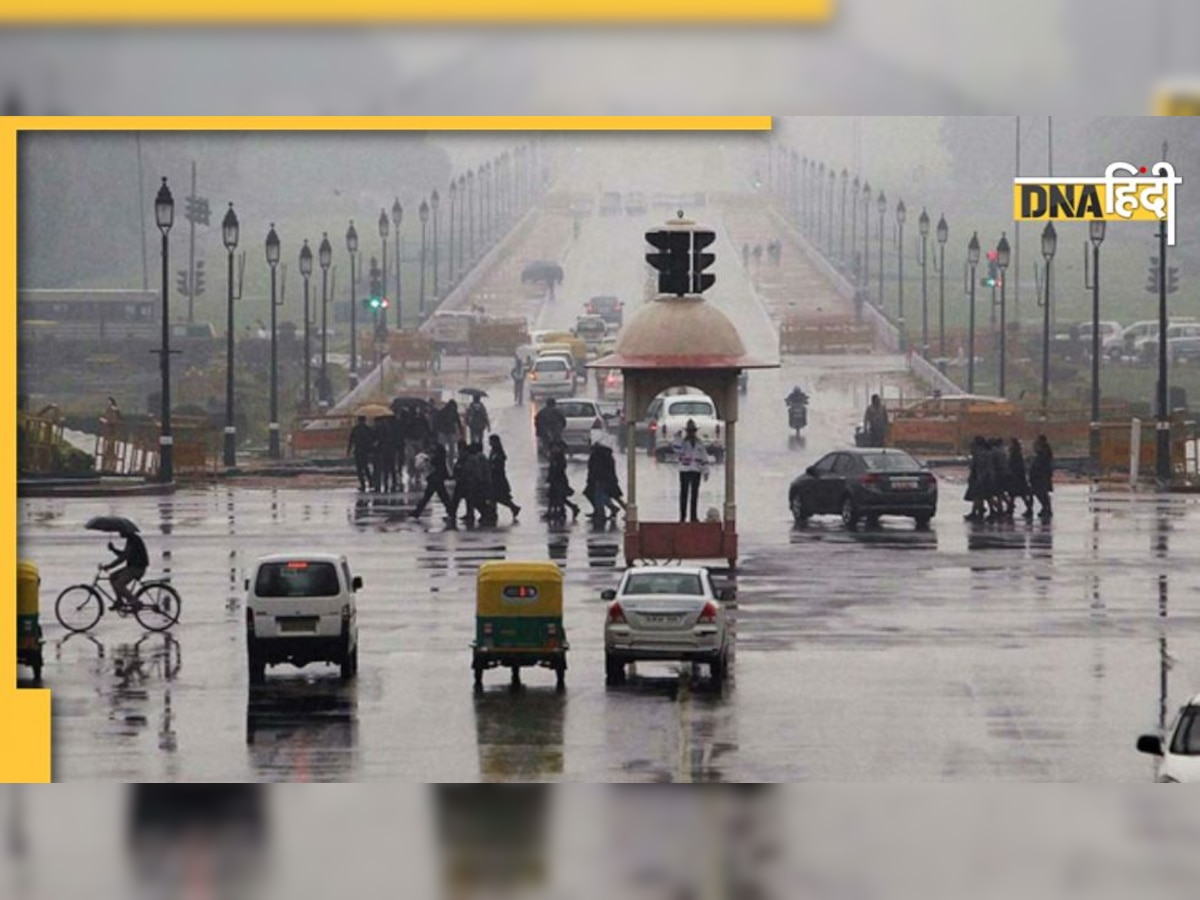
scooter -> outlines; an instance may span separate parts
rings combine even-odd
[[[798,438],[802,431],[807,425],[807,399],[799,402],[793,401],[788,403],[788,414],[789,428],[793,430]]]

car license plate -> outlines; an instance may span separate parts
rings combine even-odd
[[[318,623],[318,617],[293,617],[277,619],[279,627],[281,633],[311,633],[316,631]]]
[[[682,619],[682,615],[676,614],[649,614],[642,617],[647,624],[676,624]]]
[[[893,479],[891,483],[893,489],[900,490],[914,490],[918,488],[919,484],[918,480],[914,479]]]

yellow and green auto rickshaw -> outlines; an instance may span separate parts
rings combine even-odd
[[[539,666],[555,670],[558,690],[565,689],[567,640],[563,626],[563,576],[558,566],[550,562],[518,562],[494,561],[481,564],[477,579],[476,639],[472,645],[475,690],[483,690],[483,671],[496,667],[511,668],[513,687],[520,687],[520,668]]]
[[[17,567],[17,663],[28,666],[33,670],[34,680],[40,682],[42,676],[43,660],[39,597],[40,585],[40,574],[36,565],[27,561],[19,561]]]

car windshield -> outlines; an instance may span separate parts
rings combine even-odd
[[[1174,755],[1193,756],[1200,756],[1200,707],[1188,707],[1182,714],[1171,743],[1170,753]]]
[[[703,400],[693,400],[689,401],[677,401],[670,404],[668,410],[668,415],[675,416],[693,416],[712,417],[714,413],[713,405],[709,401]]]
[[[259,568],[255,584],[255,594],[260,597],[326,597],[337,596],[340,592],[338,573],[334,564],[327,562],[312,562],[300,560],[283,562],[265,563]]]
[[[559,358],[557,359],[544,359],[537,362],[535,369],[540,372],[552,371],[564,371],[569,367],[564,359]]]
[[[597,310],[608,310],[616,307],[617,301],[615,297],[594,297],[591,301],[591,306]]]
[[[869,471],[876,472],[921,472],[921,466],[916,460],[907,454],[897,453],[877,453],[875,454],[863,454],[861,458]]]
[[[703,589],[700,575],[693,573],[670,573],[655,572],[630,574],[622,594],[629,595],[676,595],[703,596]]]

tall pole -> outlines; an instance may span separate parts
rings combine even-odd
[[[426,262],[427,240],[427,218],[422,215],[421,230],[420,274],[419,285],[419,307],[421,318],[424,318],[426,286]]]
[[[328,267],[322,265],[322,293],[321,316],[322,325],[321,332],[321,367],[320,371],[323,390],[328,390],[329,381],[328,372],[328,276],[329,272]],[[328,401],[333,398],[324,395],[321,400]],[[308,283],[306,278],[306,293]]]
[[[304,365],[304,406],[306,414],[311,410],[311,355],[310,332],[310,275],[304,273],[303,281],[304,324],[303,339]],[[324,347],[324,320],[323,318],[322,333],[322,343]]]
[[[169,262],[169,251],[168,228],[162,228],[161,251],[162,268],[161,353],[160,357],[161,377],[161,395],[160,467],[159,476],[162,483],[171,483],[173,479],[173,436],[171,418],[170,343],[169,286],[168,282]],[[166,178],[163,178],[163,190],[166,190]]]
[[[844,266],[846,255],[846,223],[848,180],[848,170],[843,168],[841,175],[841,217],[840,250],[839,257]]]
[[[277,273],[279,242],[272,222],[267,241],[267,255],[270,268],[271,308],[270,375],[269,440],[269,458],[276,459],[281,457],[278,408],[278,364],[277,341]]]
[[[832,166],[830,166],[828,183],[829,187],[828,221],[827,230],[827,241],[826,248],[828,257],[832,258],[834,242],[833,235],[834,203],[834,198],[836,182],[836,174]]]
[[[859,179],[856,175],[851,186],[851,228],[850,251],[852,256],[851,273],[856,283],[858,278],[859,270],[857,248],[857,210],[860,185]]]
[[[227,303],[226,368],[225,425],[223,439],[223,461],[226,468],[236,467],[236,442],[234,374],[235,353],[234,332],[234,257],[238,236],[238,222],[231,202],[223,224],[223,237],[227,252],[227,274],[228,280]]]
[[[401,300],[401,281],[402,271],[400,249],[400,229],[396,226],[394,237],[395,246],[394,247],[395,253],[394,260],[396,291],[395,297],[396,301],[396,325],[398,329],[403,330],[403,322]]]
[[[945,333],[945,267],[944,262],[945,242],[939,242],[939,358],[944,360],[946,356]]]
[[[356,316],[357,307],[356,286],[357,273],[356,268],[356,251],[350,251],[350,326],[351,335],[350,356],[350,374],[349,379],[351,388],[356,387],[358,383],[358,363],[357,344],[358,338]]]
[[[976,317],[976,264],[972,263],[970,267],[969,296],[969,322],[968,345],[968,394],[975,394],[975,339]]]
[[[921,351],[923,356],[928,357],[929,347],[929,327],[927,285],[927,243],[928,237],[925,226],[920,236],[920,254],[919,261],[921,269],[922,293],[922,340]]]
[[[380,226],[381,248],[381,284],[384,292],[386,293],[388,281],[388,247],[387,234],[388,220],[386,211],[381,210]],[[386,332],[388,325],[388,311],[386,306],[379,311],[379,323],[382,330]]]
[[[440,297],[439,288],[439,202],[436,188],[433,192],[431,205],[432,215],[432,292],[435,302]],[[498,186],[502,183],[498,178]]]
[[[865,181],[863,191],[864,219],[864,250],[862,258],[862,272],[859,286],[865,297],[869,284],[869,269],[870,249],[869,232],[871,189],[869,181]]]
[[[1020,236],[1020,219],[1014,221],[1013,269],[1014,273],[1014,314],[1013,319],[1019,332],[1020,325],[1020,289],[1021,279],[1020,252],[1021,245]],[[1015,119],[1016,146],[1015,151],[1015,177],[1021,177],[1021,116],[1017,115]]]
[[[1101,442],[1100,427],[1100,364],[1101,348],[1099,322],[1100,314],[1099,262],[1100,258],[1100,242],[1093,237],[1092,248],[1092,306],[1091,415],[1091,422],[1089,432],[1089,453],[1093,476],[1098,476],[1100,472],[1100,446]]]
[[[903,331],[903,324],[905,320],[904,293],[904,259],[903,244],[904,224],[903,220],[898,222],[898,240],[897,244],[898,256],[898,318]],[[905,335],[901,334],[902,340]]]
[[[450,197],[447,248],[447,279],[449,284],[455,284],[455,218],[457,198],[457,192],[454,179],[450,178],[449,199]]]
[[[885,206],[886,202],[882,190],[880,194],[879,211],[879,301],[878,303],[881,313],[884,309],[884,249],[885,241],[884,237],[885,211]]]
[[[195,261],[195,237],[196,225],[195,204],[197,196],[197,167],[194,159],[191,164],[191,188],[188,200],[189,242],[189,261],[187,277],[188,283],[188,308],[187,321],[189,325],[194,323],[194,301],[196,292]]]
[[[1001,270],[1000,289],[999,360],[999,393],[1000,397],[1006,397],[1006,334],[1007,330],[1006,307],[1006,283],[1005,270],[1002,266]]]
[[[1158,284],[1159,292],[1158,367],[1158,416],[1156,435],[1156,479],[1161,490],[1169,485],[1172,476],[1170,430],[1171,426],[1169,404],[1167,349],[1168,345],[1167,280],[1168,275],[1167,258],[1167,227],[1165,219],[1159,226],[1159,263]],[[1166,155],[1164,146],[1164,160]]]
[[[1043,305],[1043,331],[1041,395],[1041,405],[1044,416],[1048,406],[1050,378],[1051,309],[1051,293],[1052,259],[1047,257],[1045,271],[1045,295]]]
[[[137,131],[135,135],[135,142],[137,166],[138,188],[138,204],[141,245],[142,275],[143,291],[149,292],[148,258],[144,190],[144,182],[141,132]]]

